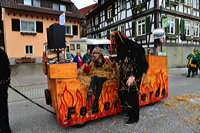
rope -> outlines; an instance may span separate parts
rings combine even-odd
[[[41,108],[55,115],[57,115],[52,111],[50,110],[35,102],[20,92],[11,86],[9,85],[10,88],[17,93],[23,97],[27,100]]]

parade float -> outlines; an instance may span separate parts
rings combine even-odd
[[[104,82],[103,86],[99,100],[99,104],[98,111],[94,113],[91,109],[94,99],[94,94],[90,100],[86,100],[88,90],[89,86],[82,83],[80,76],[78,73],[77,64],[67,61],[63,55],[63,50],[65,51],[64,27],[57,24],[54,24],[47,29],[48,46],[48,50],[44,51],[43,58],[43,70],[45,74],[47,74],[48,85],[48,89],[45,90],[46,103],[51,106],[56,114],[56,117],[59,124],[64,127],[80,124],[92,120],[97,119],[122,112],[121,104],[118,96],[118,92],[119,82],[117,78],[112,80],[108,80]],[[146,58],[149,64],[149,68],[146,74],[142,76],[142,81],[140,87],[139,98],[139,102],[140,106],[142,106],[162,100],[168,96],[168,79],[167,56],[161,56],[147,55]],[[106,59],[109,60],[109,58]],[[118,71],[115,72],[118,73]]]
[[[78,76],[78,71],[76,63],[63,63],[59,64],[47,64],[47,69],[48,89],[45,90],[46,103],[52,106],[56,114],[57,120],[60,125],[64,127],[82,123],[88,121],[115,114],[119,113],[122,111],[120,102],[118,96],[118,80],[111,81],[107,81],[103,84],[103,88],[99,100],[99,108],[97,113],[93,113],[90,109],[92,105],[92,101],[94,100],[94,95],[90,101],[86,101],[87,94],[89,87],[82,84]],[[168,96],[168,77],[167,60],[167,56],[161,56],[147,55],[146,58],[149,64],[149,68],[147,74],[143,76],[142,81],[140,87],[140,91],[139,96],[140,106],[142,106],[162,100]]]

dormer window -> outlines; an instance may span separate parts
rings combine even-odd
[[[53,3],[53,9],[58,10],[59,10],[59,4],[55,3]]]
[[[66,6],[62,4],[60,6],[60,10],[62,11],[66,11]]]
[[[24,5],[30,5],[31,6],[32,5],[32,1],[30,0],[24,0]]]
[[[30,6],[41,7],[48,8],[56,10],[65,11],[71,11],[71,4],[65,5],[66,4],[52,3],[52,1],[46,0],[17,0],[18,3]]]
[[[33,6],[40,7],[41,5],[40,4],[40,0],[33,0]]]

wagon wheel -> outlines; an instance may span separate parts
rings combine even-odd
[[[86,126],[87,122],[86,121],[78,124],[73,125],[73,127],[80,128]]]
[[[44,90],[46,102],[47,105],[51,105],[51,98],[50,91],[47,89]]]

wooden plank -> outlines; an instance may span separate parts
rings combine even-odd
[[[68,63],[64,64],[49,64],[48,67],[48,77],[52,79],[68,78],[77,78],[78,74],[77,76],[77,63]]]

